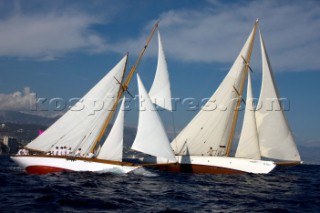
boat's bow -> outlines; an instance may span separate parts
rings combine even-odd
[[[70,171],[79,172],[86,172],[109,173],[127,173],[133,171],[141,166],[130,163],[114,161],[106,160],[95,159],[83,158],[79,158],[64,156],[41,156],[37,155],[33,156],[26,156],[11,156],[11,159],[16,163],[29,174],[44,174],[60,172],[66,172]]]

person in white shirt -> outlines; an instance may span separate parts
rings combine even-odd
[[[68,151],[66,146],[64,146],[63,151],[62,155],[63,154],[65,156],[67,156]]]
[[[87,158],[93,158],[94,156],[95,155],[91,152],[87,154]]]
[[[18,153],[16,154],[19,155],[24,155],[24,153],[23,149],[19,149]]]
[[[54,150],[54,155],[57,155],[55,156],[59,155],[59,147],[55,147],[57,148]]]
[[[75,156],[76,157],[80,157],[81,155],[81,148],[80,148],[76,151]]]
[[[63,147],[61,146],[59,150],[58,155],[61,156],[63,155]]]
[[[73,153],[71,148],[70,146],[67,154],[68,156],[72,156]]]
[[[29,150],[25,149],[23,149],[22,153],[23,151],[23,155],[29,155]]]

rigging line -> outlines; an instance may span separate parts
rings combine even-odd
[[[132,68],[131,69],[124,84],[125,89],[127,89],[128,86],[138,65],[139,64],[141,59],[145,52],[153,36],[155,31],[158,27],[159,21],[157,21],[152,30],[148,39],[139,56],[136,62]]]
[[[153,28],[149,37],[138,58],[136,62],[132,68],[131,69],[125,81],[123,86],[124,88],[119,87],[119,90],[116,102],[113,106],[113,110],[109,113],[109,115],[106,119],[106,121],[102,129],[102,130],[94,143],[91,149],[92,153],[93,151],[102,137],[104,132],[105,132],[106,127],[110,121],[114,113],[114,109],[115,109],[124,91],[126,91],[134,73],[136,69],[150,42],[152,37],[153,37],[155,31],[158,27],[158,25],[159,21],[157,21]],[[129,57],[127,57],[125,65],[124,72],[125,72],[127,65],[128,58]],[[124,75],[123,73],[122,84],[124,80]],[[127,56],[128,56],[128,54],[127,52]]]
[[[183,144],[183,145],[180,150],[177,154],[179,155],[183,155],[181,154],[183,153],[185,146],[188,150],[187,145],[187,139]]]
[[[130,53],[126,53],[126,60],[124,68],[122,75],[122,79],[121,77],[122,82],[120,84],[118,91],[116,100],[112,107],[111,111],[110,112],[106,118],[106,119],[102,127],[98,136],[95,140],[92,146],[91,147],[90,151],[93,152],[94,152],[95,149],[99,142],[103,136],[105,132],[107,127],[111,120],[114,114],[116,108],[123,93],[123,89],[121,86],[123,82],[124,78],[124,75],[127,67],[128,55]]]
[[[114,76],[114,78],[118,83],[123,91],[124,91],[130,96],[132,97],[130,98],[134,98],[132,94],[129,92],[128,88],[125,89],[124,85],[116,78]],[[122,80],[123,82],[123,79]]]
[[[249,62],[247,62],[247,61],[241,54],[241,57],[243,60],[246,66],[248,66],[249,70],[253,73],[253,71],[249,64]]]
[[[253,45],[257,27],[258,27],[258,19],[257,19],[254,25],[252,38],[251,39],[249,45],[249,50],[247,54],[247,60],[244,60],[248,62],[249,63],[245,63],[245,66],[243,71],[242,78],[240,86],[240,94],[242,97],[242,94],[247,75],[246,74],[249,68],[249,64],[253,48]],[[236,125],[239,112],[239,109],[238,111],[241,101],[242,100],[238,100],[234,115],[229,139],[226,152],[226,156],[229,156],[230,151],[232,143]]]
[[[235,87],[234,85],[233,88],[234,89],[238,96],[239,99],[240,97],[242,101],[245,105],[246,103],[244,99],[243,99],[239,92]]]

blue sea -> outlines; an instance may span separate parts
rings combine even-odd
[[[266,175],[204,175],[168,173],[143,169],[125,175],[86,173],[64,173],[44,175],[29,175],[25,173],[6,156],[0,156],[0,212],[135,212],[320,212],[320,165],[300,165],[286,170],[282,170]]]

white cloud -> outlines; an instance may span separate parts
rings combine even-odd
[[[9,110],[26,111],[30,111],[32,106],[34,105],[36,101],[36,94],[31,92],[29,87],[25,87],[23,91],[24,92],[17,91],[10,94],[0,94],[0,110]]]
[[[320,47],[320,19],[318,14],[320,10],[320,4],[316,1],[279,1],[275,0],[255,1],[227,4],[223,1],[213,1],[208,1],[208,6],[200,10],[173,10],[163,13],[160,18],[160,28],[162,33],[162,37],[167,56],[181,61],[190,62],[213,62],[231,64],[240,50],[250,32],[256,18],[262,18],[260,24],[271,60],[275,71],[290,71],[313,70],[320,70],[320,62],[318,54]],[[148,25],[148,30],[144,29],[143,36],[134,40],[125,41],[114,45],[112,49],[123,51],[129,48],[137,52],[131,44],[143,44],[154,21]],[[259,59],[258,38],[256,36],[256,55],[253,59]],[[261,69],[260,65],[253,63],[255,69]],[[156,52],[152,46],[151,51],[155,56]]]
[[[84,13],[72,12],[64,13],[54,12],[31,14],[16,13],[5,19],[0,20],[0,56],[11,56],[23,58],[34,58],[42,60],[52,60],[68,52],[79,50],[83,50],[92,53],[97,53],[105,51],[106,45],[104,39],[94,32],[90,30],[90,27],[95,24],[102,22],[94,17]]]
[[[320,47],[320,19],[318,13],[320,5],[317,1],[305,1],[293,0],[289,2],[276,0],[249,1],[238,3],[227,3],[221,0],[207,0],[206,2],[196,3],[198,9],[178,9],[166,11],[159,15],[161,33],[167,57],[183,62],[220,63],[227,69],[236,57],[250,32],[256,17],[262,18],[261,25],[271,62],[275,71],[287,71],[320,70],[320,62],[318,54]],[[69,52],[84,51],[88,53],[101,53],[107,51],[112,51],[122,54],[127,51],[133,54],[138,54],[145,42],[155,20],[149,22],[138,38],[124,38],[120,31],[116,42],[110,41],[106,42],[108,35],[101,36],[98,32],[99,28],[95,28],[95,24],[105,24],[106,20],[101,14],[112,14],[108,17],[113,17],[121,13],[130,13],[131,7],[122,7],[117,5],[125,5],[125,2],[114,4],[104,1],[98,1],[90,5],[81,3],[69,5],[55,0],[49,8],[46,2],[46,12],[42,12],[41,7],[30,12],[20,9],[18,3],[12,15],[5,14],[0,21],[0,56],[10,56],[22,58],[31,58],[39,60],[53,60]],[[145,56],[155,56],[157,51],[154,38]],[[253,61],[259,60],[258,38],[257,38]],[[257,70],[261,69],[260,63],[253,62],[252,67]],[[204,4],[201,9],[198,4]]]
[[[19,111],[28,114],[36,115],[46,117],[53,117],[62,116],[65,112],[65,110],[57,111],[53,109],[51,109],[49,105],[44,104],[44,106],[41,105],[41,101],[39,105],[37,94],[33,92],[32,93],[30,87],[24,87],[23,91],[18,91],[8,94],[1,94],[0,92],[0,111]]]

